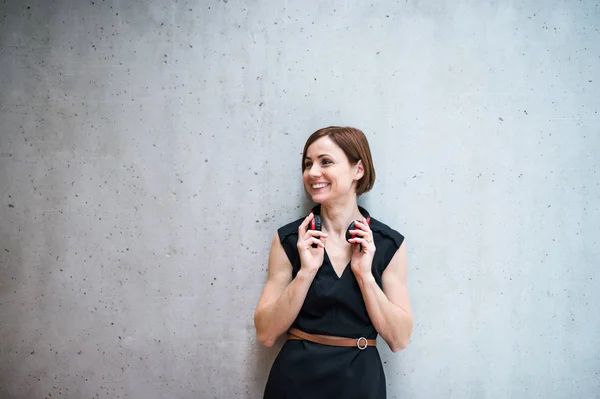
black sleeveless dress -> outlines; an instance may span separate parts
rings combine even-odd
[[[386,380],[380,357],[376,346],[361,350],[356,347],[333,347],[302,340],[287,340],[272,365],[265,389],[264,399],[386,399]],[[372,339],[377,338],[377,333],[368,315],[359,286],[349,264],[339,278],[325,252],[324,261],[311,284],[304,303],[292,326],[308,333]],[[382,287],[381,276],[404,239],[402,235],[376,219],[371,218],[370,226],[373,233],[376,250],[373,261],[372,270],[377,284]],[[300,261],[297,249],[298,229],[303,217],[278,229],[279,238],[292,265],[294,279],[300,268]],[[358,208],[365,217],[370,216],[363,207]],[[317,215],[320,209],[318,205],[313,210]]]

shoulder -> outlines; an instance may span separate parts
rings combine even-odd
[[[279,227],[277,231],[280,241],[284,242],[283,241],[289,238],[293,238],[297,239],[298,232],[298,228],[302,222],[303,222],[304,218],[299,218],[284,225]]]
[[[300,218],[282,226],[277,229],[277,235],[282,247],[286,254],[288,259],[293,266],[297,264],[298,252],[297,247],[298,233],[298,229],[302,222],[303,222],[304,218]]]
[[[371,218],[370,228],[374,232],[378,233],[385,239],[393,243],[396,248],[400,247],[404,241],[404,236],[400,232],[377,219]]]

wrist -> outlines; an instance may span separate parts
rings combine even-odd
[[[313,280],[318,270],[309,270],[305,268],[301,267],[296,276],[296,278],[298,278],[302,281],[307,280],[305,281],[309,281],[309,282]]]
[[[357,273],[355,276],[360,286],[361,285],[366,285],[375,282],[375,278],[370,270],[367,272],[361,273]]]

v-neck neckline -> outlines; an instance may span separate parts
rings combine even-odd
[[[325,251],[325,255],[327,259],[332,271],[337,280],[341,280],[346,273],[346,269],[350,268],[351,262],[351,257],[350,259],[342,271],[342,272],[339,276],[337,273],[326,250]],[[371,217],[368,211],[364,208],[359,205],[358,206],[359,211],[363,217],[369,218]],[[313,207],[311,211],[316,215],[320,214],[321,204],[318,204]]]
[[[341,280],[345,273],[348,268],[350,267],[351,263],[351,259],[349,260],[342,271],[340,275],[339,276],[326,250],[324,250],[324,253],[327,259],[333,273],[337,280]]]

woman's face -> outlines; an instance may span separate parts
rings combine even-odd
[[[360,161],[355,165],[351,165],[347,157],[341,148],[334,143],[329,137],[325,136],[317,140],[308,147],[304,161],[305,169],[303,173],[303,181],[306,190],[314,202],[321,203],[356,195],[355,184],[363,175],[362,164]]]

